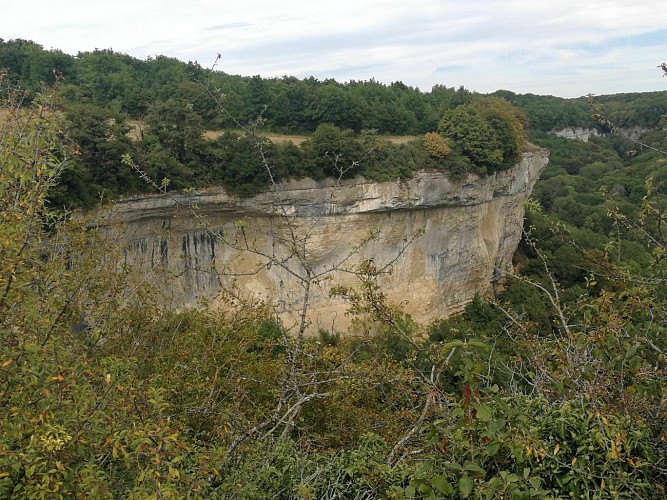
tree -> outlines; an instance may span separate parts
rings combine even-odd
[[[20,83],[24,89],[28,89],[34,92],[41,90],[41,85],[52,85],[57,81],[65,78],[75,80],[77,74],[74,61],[72,57],[58,50],[45,51],[41,45],[34,42],[20,39],[5,41],[0,38],[0,68],[10,73],[5,79],[16,83]]]
[[[362,125],[362,119],[364,112],[364,103],[354,95],[344,88],[334,83],[331,83],[320,86],[316,91],[310,112],[315,122],[319,124],[325,124],[329,123],[345,129],[360,130]]]
[[[146,119],[149,126],[148,133],[157,137],[162,145],[173,154],[178,161],[185,164],[197,161],[198,155],[203,145],[203,123],[201,117],[194,111],[193,104],[184,99],[174,97],[162,102],[154,104],[150,109]]]
[[[475,165],[491,173],[513,166],[519,158],[523,150],[525,139],[524,133],[525,117],[520,111],[514,108],[506,101],[496,98],[479,98],[469,103],[458,106],[446,112],[439,123],[439,130],[444,136],[453,140],[463,155],[470,159]]]
[[[51,95],[37,95],[29,107],[0,78],[0,104],[6,112],[0,124],[0,496],[7,498],[68,498],[82,496],[113,498],[122,496],[173,495],[178,491],[201,491],[206,478],[187,476],[185,462],[194,465],[191,444],[178,436],[183,427],[167,415],[163,388],[141,377],[131,350],[114,351],[115,344],[143,337],[157,317],[155,298],[158,292],[143,280],[136,280],[122,264],[122,252],[110,239],[79,222],[66,220],[48,207],[47,198],[73,152],[63,134],[65,120]],[[104,246],[102,254],[92,241]]]
[[[360,172],[360,160],[363,155],[363,147],[354,138],[350,130],[343,130],[334,125],[326,123],[320,125],[306,143],[302,145],[307,160],[310,164],[309,173],[316,178],[323,177],[352,177]]]
[[[257,150],[256,140],[261,140],[227,131],[214,140],[208,147],[207,169],[206,176],[211,182],[222,184],[231,193],[242,196],[248,196],[268,189],[270,177]],[[266,151],[267,158],[273,156],[273,150],[267,144]],[[277,181],[279,172],[275,172]]]
[[[424,146],[427,151],[432,157],[439,158],[443,158],[451,153],[451,148],[447,142],[442,136],[435,132],[429,132],[424,135]]]
[[[453,109],[445,114],[441,120],[439,126],[440,133],[452,140],[460,151],[465,156],[484,173],[491,173],[502,165],[503,155],[500,144],[493,129],[477,109],[469,105],[464,105]]]
[[[77,155],[69,163],[63,174],[67,176],[69,167],[85,173],[84,177],[86,186],[81,186],[82,182],[77,182],[77,187],[71,195],[80,192],[80,198],[75,198],[69,202],[90,208],[101,196],[116,196],[122,193],[135,191],[139,186],[135,174],[121,163],[121,158],[132,149],[131,141],[127,136],[128,128],[122,119],[106,110],[91,104],[72,104],[67,106],[65,113],[67,135],[77,146]]]

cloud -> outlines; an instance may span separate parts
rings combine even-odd
[[[537,2],[533,0],[394,0],[294,0],[288,5],[267,0],[249,0],[235,3],[206,0],[175,1],[118,0],[112,4],[99,0],[59,2],[34,0],[28,5],[16,2],[4,9],[0,27],[3,38],[27,38],[70,53],[108,47],[140,58],[162,54],[186,60],[212,61],[218,52],[223,53],[222,70],[233,74],[333,78],[342,80],[375,78],[386,83],[399,80],[427,91],[435,84],[466,87],[486,93],[497,89],[571,96],[593,93],[652,90],[665,88],[654,67],[666,59],[667,11],[658,0],[560,0],[556,2]]]
[[[455,73],[463,71],[467,69],[468,67],[464,65],[443,65],[445,66],[440,66],[435,69],[436,74],[437,73]]]
[[[233,30],[243,28],[252,28],[254,24],[246,22],[233,22],[231,23],[223,24],[204,28],[204,31],[220,31]]]

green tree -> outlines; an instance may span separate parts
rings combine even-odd
[[[360,172],[360,163],[364,155],[363,147],[353,136],[352,130],[343,130],[332,124],[322,124],[302,146],[307,160],[310,164],[308,173],[316,178],[327,177],[352,177]]]
[[[267,158],[273,158],[274,152],[268,141],[264,142],[260,137],[256,139],[247,135],[241,135],[228,131],[209,143],[207,156],[205,177],[214,183],[220,183],[230,192],[242,196],[248,196],[268,189],[270,178],[262,158],[257,148],[257,139],[265,144]],[[276,171],[275,181],[278,181],[280,172]]]
[[[179,437],[182,427],[168,415],[163,389],[137,377],[136,362],[129,350],[121,354],[104,348],[131,334],[140,336],[155,316],[156,291],[135,280],[121,265],[123,253],[99,233],[76,222],[65,223],[47,207],[47,197],[62,172],[70,152],[62,136],[64,118],[49,96],[37,96],[29,108],[23,107],[12,92],[0,96],[7,113],[0,126],[0,495],[4,498],[70,498],[80,496],[115,498],[122,496],[175,495],[177,491],[201,491],[205,483],[185,471],[193,464],[190,444]],[[88,238],[104,244],[103,256]]]
[[[525,139],[524,133],[525,119],[522,113],[513,107],[506,101],[496,98],[478,98],[470,103],[458,106],[446,112],[439,123],[439,131],[446,137],[453,140],[461,153],[472,161],[477,167],[490,173],[510,167],[516,163],[522,153]]]
[[[36,92],[40,90],[42,85],[52,85],[59,79],[76,80],[77,74],[74,58],[58,50],[44,50],[42,46],[32,41],[18,39],[6,41],[0,38],[0,69],[8,71],[9,75],[7,79],[14,83],[20,83],[23,88]]]
[[[71,167],[80,172],[85,172],[85,186],[75,178],[70,180],[77,183],[64,185],[70,190],[71,203],[89,207],[103,194],[110,196],[117,196],[123,193],[134,192],[141,187],[134,173],[121,163],[121,158],[132,150],[131,140],[127,136],[129,128],[121,119],[104,109],[91,104],[72,104],[67,106],[65,113],[66,119],[66,129],[69,139],[75,143],[77,148],[77,155],[70,161]],[[68,169],[63,173],[68,177]]]
[[[502,165],[503,155],[500,144],[493,129],[476,108],[464,104],[446,113],[440,122],[439,127],[440,133],[452,140],[457,148],[483,173],[492,172]]]
[[[150,109],[146,119],[149,126],[147,133],[156,136],[161,144],[181,163],[188,164],[197,161],[204,142],[203,136],[204,130],[202,118],[194,111],[194,105],[187,100],[176,97],[154,104]]]
[[[325,124],[329,123],[345,129],[349,129],[357,131],[361,129],[364,112],[364,102],[348,91],[334,82],[323,85],[318,88],[315,93],[311,111],[311,115],[316,123],[321,124]]]

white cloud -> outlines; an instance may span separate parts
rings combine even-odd
[[[394,0],[294,0],[289,4],[266,0],[231,2],[204,0],[179,1],[75,0],[58,2],[34,0],[29,4],[12,1],[0,20],[0,36],[6,39],[24,38],[71,53],[109,47],[141,58],[161,54],[206,64],[222,51],[224,71],[247,75],[332,77],[341,80],[374,78],[387,83],[398,80],[428,90],[435,84],[462,85],[486,93],[501,88],[515,91],[572,96],[593,93],[658,90],[666,87],[655,67],[667,57],[667,11],[658,0],[561,0],[557,2],[518,0],[416,0],[409,2]]]

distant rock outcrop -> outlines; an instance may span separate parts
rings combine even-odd
[[[553,135],[573,140],[579,140],[587,143],[591,137],[599,137],[609,134],[601,134],[596,128],[570,127],[550,131]],[[636,126],[620,128],[617,130],[619,134],[631,140],[635,141],[651,129],[643,127],[637,125]]]
[[[187,193],[138,197],[117,202],[112,209],[97,212],[97,224],[104,228],[121,227],[126,263],[142,273],[168,273],[171,302],[181,308],[203,297],[213,306],[221,289],[234,286],[241,294],[270,302],[287,320],[299,312],[304,294],[296,274],[303,271],[297,254],[317,273],[327,272],[310,289],[310,328],[347,328],[346,302],[328,296],[332,285],[355,283],[353,271],[360,259],[372,259],[378,267],[393,262],[391,274],[379,278],[388,299],[420,321],[426,321],[460,312],[476,293],[487,293],[511,265],[512,256],[521,237],[525,202],[549,158],[546,151],[525,153],[521,162],[511,169],[482,178],[471,176],[463,182],[454,182],[438,172],[418,172],[412,179],[378,183],[358,178],[337,185],[332,181],[298,180],[278,185],[278,193],[264,193],[248,198],[233,197],[219,187]]]
[[[558,130],[553,130],[552,133],[557,136],[573,140],[579,140],[584,142],[588,142],[591,136],[592,137],[600,136],[600,133],[596,129],[592,128],[589,129],[580,127],[569,127]]]

